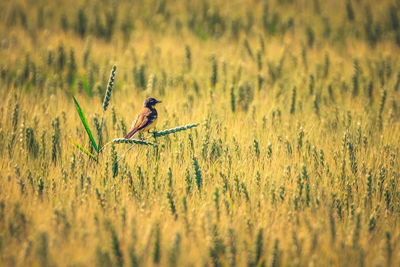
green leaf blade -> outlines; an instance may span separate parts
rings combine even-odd
[[[98,147],[93,136],[88,123],[84,115],[82,110],[74,96],[73,95],[73,99],[77,110],[80,118],[83,124],[90,139],[92,144],[96,151],[97,153],[98,151]]]
[[[70,137],[68,137],[68,138],[75,147],[76,147],[84,153],[88,155],[91,158],[96,161],[97,161],[94,155],[91,153],[76,141]]]

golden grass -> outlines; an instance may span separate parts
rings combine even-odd
[[[135,4],[123,1],[116,5],[117,21],[110,41],[89,30],[83,37],[75,32],[78,8],[84,8],[91,27],[97,13],[103,23],[113,5],[87,1],[85,6],[67,1],[44,6],[44,2],[17,1],[12,4],[1,4],[0,31],[3,37],[0,52],[1,87],[0,124],[0,266],[95,266],[140,265],[201,266],[205,265],[316,266],[396,266],[400,263],[399,232],[399,131],[399,91],[395,89],[399,71],[399,49],[388,13],[391,5],[399,14],[396,1],[352,1],[356,20],[350,23],[346,17],[347,1],[270,1],[269,19],[278,14],[280,19],[275,34],[266,32],[262,25],[262,3],[237,1],[228,6],[224,1],[190,1],[195,11],[189,11],[186,2],[166,2],[166,9],[157,13],[158,4],[142,1]],[[109,145],[102,151],[97,164],[70,144],[68,135],[90,150],[88,138],[73,104],[70,92],[77,98],[98,141],[94,118],[101,119],[103,99],[111,69],[115,63],[117,69],[110,104],[104,115],[103,143],[125,135],[146,97],[150,95],[160,100],[157,131],[200,122],[199,127],[147,141],[158,143],[158,155],[151,146],[136,145],[118,164],[118,174],[113,176],[114,158]],[[209,32],[194,32],[187,23],[193,14],[198,16],[200,28],[209,29],[210,18],[202,18],[201,9],[206,2],[209,6],[207,14],[218,13],[227,26],[220,38]],[[368,4],[373,12],[373,26],[383,33],[374,44],[366,35],[365,9]],[[130,14],[136,26],[126,42],[120,27],[125,13]],[[154,78],[152,93],[138,85],[138,73],[141,65],[145,66],[145,83],[152,74]],[[19,22],[9,23],[13,9],[25,12],[28,27]],[[53,12],[53,17],[46,16],[43,28],[37,26],[37,11],[42,6],[46,14]],[[72,70],[73,82],[67,82],[71,50],[78,66]],[[241,29],[237,40],[232,35],[231,23],[235,18],[240,20]],[[57,63],[59,46],[65,50],[65,68],[60,71]],[[213,55],[217,64],[217,82],[214,89],[211,83]],[[315,39],[312,47],[307,45],[307,26],[314,31]],[[324,38],[323,17],[328,18],[332,33]],[[62,13],[68,15],[69,28],[64,32],[60,25]],[[296,28],[283,32],[281,27],[292,17]],[[185,46],[191,50],[191,70],[186,69]],[[118,158],[131,145],[115,144]],[[297,89],[294,113],[290,113],[293,87]],[[201,187],[197,183],[196,168],[193,157],[197,160],[202,180]],[[248,14],[253,14],[254,25],[245,30]],[[57,117],[60,124],[59,136],[51,124]],[[84,91],[83,80],[91,81],[90,92]],[[256,53],[261,53],[262,69],[258,70]],[[235,99],[235,113],[231,108],[231,86]],[[247,39],[254,58],[250,57],[244,43]],[[358,82],[358,94],[353,93],[355,74]],[[33,141],[26,136],[29,126],[33,129]],[[54,62],[48,65],[49,50],[53,52]],[[355,59],[359,61],[360,73],[355,72]],[[258,75],[265,80],[258,90]],[[329,59],[329,67],[325,76],[326,55]],[[90,50],[86,67],[83,59]],[[384,89],[388,94],[381,104]],[[266,45],[263,53],[260,39]],[[19,114],[13,114],[17,103]],[[17,130],[12,129],[16,117]],[[310,88],[311,75],[315,85]],[[369,95],[369,83],[374,88]],[[321,12],[315,11],[318,2]]]

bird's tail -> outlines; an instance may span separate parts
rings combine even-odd
[[[137,129],[133,129],[123,138],[128,139],[130,139],[138,130]]]

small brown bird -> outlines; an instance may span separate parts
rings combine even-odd
[[[144,103],[144,107],[143,108],[138,115],[135,122],[133,124],[132,128],[129,133],[125,136],[125,139],[129,139],[133,136],[138,132],[150,131],[156,124],[157,116],[157,111],[154,107],[157,103],[161,103],[161,101],[159,101],[154,98],[147,98]]]

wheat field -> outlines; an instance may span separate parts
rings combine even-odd
[[[14,0],[0,3],[0,266],[400,266],[400,106],[400,3],[395,0],[343,0],[339,1],[307,0],[231,1],[213,0],[124,0],[46,1]],[[129,151],[130,144],[112,142],[128,132],[145,99],[151,96],[163,101],[157,107],[159,117],[155,132],[196,123],[192,128],[166,132],[162,136],[142,135],[151,145],[137,144]],[[73,100],[73,95],[79,104],[97,145],[97,150],[85,129]],[[80,151],[73,142],[83,145]]]

